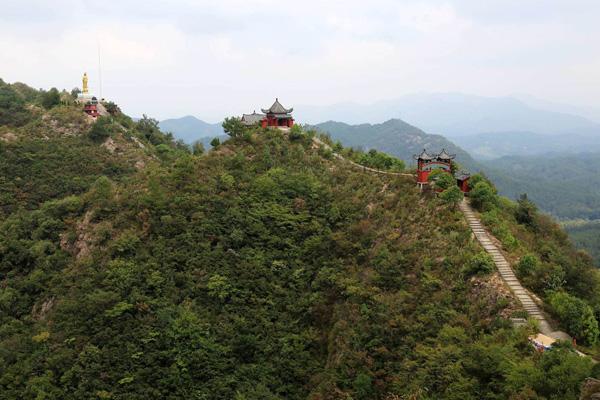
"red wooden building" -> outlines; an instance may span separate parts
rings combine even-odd
[[[293,126],[294,120],[291,114],[293,110],[293,108],[288,109],[282,106],[277,99],[269,109],[262,109],[263,115],[255,112],[251,114],[244,114],[240,120],[246,125],[252,125],[259,124],[264,128],[268,127],[289,128]]]
[[[96,97],[92,97],[90,101],[86,102],[84,106],[84,112],[89,115],[95,118],[99,116],[98,107],[98,101]]]
[[[412,156],[417,160],[417,185],[421,188],[429,184],[428,178],[433,170],[440,169],[454,175],[458,187],[464,192],[468,192],[469,188],[468,181],[470,176],[469,172],[461,171],[453,173],[452,163],[455,155],[448,154],[444,148],[439,154],[428,154],[424,148],[421,154]]]

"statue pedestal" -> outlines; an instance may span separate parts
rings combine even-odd
[[[78,102],[84,103],[92,100],[93,95],[89,93],[79,93],[77,99]]]

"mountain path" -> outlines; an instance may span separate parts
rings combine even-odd
[[[485,230],[480,220],[465,197],[459,205],[460,210],[463,212],[468,224],[479,242],[486,252],[492,257],[500,275],[508,287],[515,295],[522,305],[525,310],[530,316],[538,321],[540,332],[555,339],[566,340],[572,340],[567,333],[553,329],[541,310],[530,294],[521,284],[514,273],[509,263],[500,250],[494,243],[492,235]]]

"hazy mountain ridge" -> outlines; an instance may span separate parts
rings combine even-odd
[[[517,99],[509,97],[486,97],[454,93],[435,93],[433,94],[415,94],[403,96],[397,99],[381,101],[370,104],[343,103],[327,106],[315,106],[305,105],[296,107],[298,119],[308,123],[315,124],[329,120],[343,121],[350,124],[371,123],[380,123],[391,118],[398,118],[429,132],[451,137],[477,134],[487,132],[527,131],[550,135],[567,134],[589,135],[600,136],[600,124],[578,115],[534,108]]]
[[[190,144],[198,140],[205,138],[211,138],[224,135],[224,132],[220,123],[209,123],[197,118],[193,116],[185,116],[183,117],[163,120],[159,122],[159,127],[165,132],[171,132],[176,139],[182,140],[186,143]]]
[[[543,155],[560,156],[568,154],[585,153],[600,151],[600,137],[594,137],[578,135],[547,135],[531,132],[488,132],[469,136],[461,136],[453,137],[452,140],[467,151],[476,159],[489,160],[507,156],[530,156]]]

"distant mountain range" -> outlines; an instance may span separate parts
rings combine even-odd
[[[167,119],[159,122],[159,126],[163,132],[170,132],[178,139],[190,144],[198,140],[209,138],[208,141],[214,137],[222,136],[224,133],[220,123],[211,124],[203,121],[193,116],[184,116],[184,117],[172,119]]]
[[[394,100],[381,101],[371,104],[342,103],[328,106],[296,106],[294,115],[298,123],[315,125],[330,121],[342,121],[347,124],[380,124],[391,119],[400,119],[427,132],[450,137],[478,159],[488,159],[511,155],[541,154],[554,151],[575,153],[581,151],[600,150],[600,124],[582,115],[595,116],[594,110],[543,101],[529,96],[509,97],[486,97],[452,93],[406,95]],[[186,116],[181,118],[169,119],[160,122],[161,129],[173,133],[175,137],[189,143],[204,138],[224,135],[220,123],[208,123],[193,116]]]
[[[512,97],[485,97],[453,93],[439,93],[437,94],[416,94],[403,96],[397,99],[382,101],[371,104],[342,103],[328,106],[296,106],[296,116],[299,121],[316,124],[329,120],[343,121],[350,124],[373,123],[380,123],[391,118],[398,118],[417,126],[427,132],[439,134],[449,137],[465,136],[486,133],[517,132],[532,132],[545,135],[575,135],[600,137],[600,124],[579,115],[555,111],[558,106],[554,105],[552,110],[534,107],[525,102]]]

